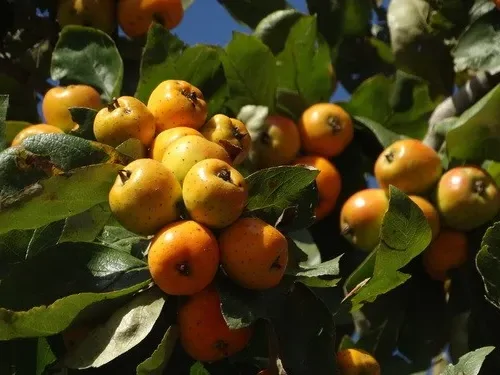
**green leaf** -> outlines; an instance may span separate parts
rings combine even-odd
[[[300,230],[288,233],[288,236],[294,243],[307,257],[301,264],[306,267],[311,267],[317,265],[321,263],[321,253],[312,236],[309,230],[305,229]]]
[[[372,16],[372,2],[364,1],[346,1],[344,9],[343,34],[349,36],[356,36],[360,37],[365,36],[370,29]]]
[[[315,16],[304,16],[294,24],[288,36],[284,49],[277,58],[278,62],[278,83],[279,87],[297,91],[302,99],[309,105],[319,102],[328,101],[333,91],[332,82],[330,78],[329,67],[331,63],[330,50],[328,45],[317,31],[317,22]]]
[[[376,75],[364,81],[353,93],[349,102],[345,103],[345,109],[354,117],[366,118],[376,122],[395,133],[418,139],[422,139],[428,129],[428,118],[438,103],[431,99],[428,85],[419,78],[403,73],[399,71],[394,78],[389,78],[382,75]]]
[[[149,97],[156,86],[164,80],[172,77],[174,69],[173,69],[175,58],[187,47],[183,42],[157,22],[153,22],[148,32],[147,37],[142,56],[140,70],[140,77],[136,92],[134,96],[146,104]]]
[[[26,259],[30,258],[57,244],[59,240],[63,230],[64,226],[64,220],[58,220],[60,221],[55,221],[43,226],[38,228],[34,231],[31,239],[27,248],[26,255]]]
[[[282,51],[291,28],[298,20],[304,16],[303,14],[294,9],[285,9],[276,11],[268,15],[261,20],[256,27],[253,34],[255,36],[262,40],[271,50],[275,55]]]
[[[24,231],[20,230],[13,230],[0,235],[0,280],[10,271],[11,267],[23,262],[26,258],[27,250],[33,235],[33,230],[28,230]]]
[[[210,375],[209,371],[207,370],[201,362],[197,361],[191,366],[189,374],[192,375]]]
[[[122,227],[112,226],[105,226],[101,234],[95,240],[107,246],[129,253],[140,258],[145,252],[150,242],[150,241],[147,237],[141,236],[129,231]]]
[[[68,217],[65,221],[63,230],[59,240],[60,243],[65,242],[92,242],[102,230],[110,217],[111,213],[108,203],[104,203],[98,204],[85,211],[84,211],[79,214]]]
[[[237,21],[251,28],[255,28],[263,18],[272,13],[281,9],[285,9],[289,7],[285,0],[242,0],[238,1],[226,0],[217,0],[221,5],[225,7],[232,17]]]
[[[228,104],[233,111],[237,114],[242,106],[247,104],[262,105],[274,108],[275,93],[277,85],[276,78],[276,61],[270,49],[261,41],[256,37],[247,35],[237,32],[233,32],[233,38],[220,55],[228,85],[230,101]],[[255,69],[258,67],[259,74],[255,74]]]
[[[7,95],[0,95],[0,150],[2,150],[9,146],[11,141],[8,140],[8,137],[6,124],[7,112],[9,104],[9,96]]]
[[[75,130],[71,130],[69,134],[81,137],[90,140],[95,141],[94,130],[93,132],[94,120],[98,111],[90,108],[80,107],[71,107],[69,110],[71,114],[73,121],[80,126]]]
[[[500,24],[500,15],[498,11],[492,11],[483,15],[468,27],[460,37],[457,44],[452,50],[455,66],[457,72],[468,70],[481,71],[497,68],[500,63],[499,55],[495,52],[500,39],[500,31],[497,29]]]
[[[299,121],[302,114],[307,108],[308,106],[304,99],[299,94],[297,91],[287,89],[283,88],[278,88],[276,94],[276,108],[278,112],[286,116],[297,122]]]
[[[468,160],[474,160],[478,161],[489,160],[500,161],[500,137],[498,134],[498,127],[500,124],[497,113],[498,103],[500,103],[500,85],[498,85],[463,113],[454,124],[452,129],[446,134],[446,146],[449,159]]]
[[[345,20],[344,13],[346,4],[346,0],[306,0],[309,12],[312,15],[316,14],[318,19],[318,30],[326,39],[331,47],[336,46],[341,39]]]
[[[52,55],[51,74],[52,79],[87,84],[100,89],[103,100],[110,102],[112,98],[120,95],[123,77],[123,62],[119,52],[112,38],[105,33],[95,28],[73,25],[69,25],[62,29]]]
[[[93,367],[100,367],[128,351],[144,340],[151,331],[156,321],[159,317],[167,298],[160,289],[155,287],[141,293],[134,297],[130,302],[116,310],[106,322],[90,332],[90,334],[72,351],[65,357],[63,362],[65,366],[75,369],[83,369]]]
[[[498,267],[500,267],[500,242],[499,238],[500,228],[500,222],[494,223],[494,225],[487,229],[482,240],[481,247],[476,256],[476,266],[482,278],[485,287],[487,300],[491,302],[495,306],[500,310],[500,278],[498,272]]]
[[[5,121],[5,141],[7,144],[7,146],[11,144],[17,134],[23,129],[33,124],[29,123],[31,122],[21,121]]]
[[[460,357],[459,362],[455,365],[448,365],[442,375],[459,375],[463,374],[472,375],[478,375],[485,359],[495,348],[494,346],[487,346],[475,350],[468,353]]]
[[[173,352],[179,336],[179,330],[177,326],[173,325],[168,328],[163,337],[159,345],[149,357],[138,365],[136,371],[136,375],[162,375],[167,364]]]
[[[46,368],[57,360],[57,358],[49,344],[46,338],[39,338],[37,341],[37,356],[36,354],[37,362],[37,368],[36,375],[40,375],[44,374]]]
[[[319,172],[315,169],[311,169],[300,166],[280,166],[259,170],[246,178],[249,189],[249,197],[246,214],[259,217],[269,223],[278,227],[285,232],[306,228],[314,222],[314,207],[316,206],[318,197],[315,183],[315,179]]]
[[[384,294],[402,284],[411,277],[398,271],[405,266],[414,258],[424,251],[431,241],[432,234],[429,224],[419,207],[405,194],[391,185],[389,192],[389,208],[384,217],[380,237],[380,243],[374,251],[376,255],[371,255],[354,273],[359,275],[349,277],[348,286],[356,285],[370,277],[367,284],[361,287],[351,300],[353,310],[357,310],[364,302],[372,302],[380,295]]]
[[[82,212],[100,203],[106,202],[111,188],[116,178],[118,170],[123,167],[118,164],[99,164],[75,169],[62,175],[57,175],[45,180],[35,183],[35,189],[30,189],[29,193],[22,193],[23,203],[0,210],[0,234],[15,229],[33,229],[41,226]]]
[[[389,146],[393,143],[399,140],[407,138],[388,129],[379,123],[370,119],[365,117],[356,116],[352,119],[354,119],[356,125],[361,126],[371,132],[376,138],[381,145],[385,148]]]

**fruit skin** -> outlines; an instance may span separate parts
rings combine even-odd
[[[435,239],[438,235],[440,231],[441,226],[440,225],[440,219],[439,214],[437,210],[429,201],[422,197],[413,195],[409,197],[413,202],[419,206],[427,220],[430,226],[432,233],[432,239]]]
[[[145,105],[139,100],[130,96],[123,96],[116,99],[106,107],[102,108],[95,117],[93,129],[96,140],[114,147],[131,138],[139,139],[144,146],[149,146],[154,137],[156,128],[154,117]]]
[[[161,228],[179,217],[177,205],[182,198],[182,191],[179,183],[172,172],[159,162],[151,159],[137,159],[126,166],[123,171],[117,177],[109,193],[109,202],[111,211],[118,221],[127,229],[135,233],[143,235],[150,235],[155,233]]]
[[[220,254],[217,240],[211,231],[203,225],[191,220],[182,220],[170,224],[161,229],[152,239],[148,254],[148,265],[152,278],[161,290],[170,295],[191,295],[204,289],[214,280],[219,264]]]
[[[254,141],[251,148],[251,159],[258,169],[290,164],[294,160],[300,149],[300,136],[296,125],[292,120],[282,116],[275,115],[273,116],[268,116],[265,122],[267,127]]]
[[[191,218],[200,223],[212,228],[222,228],[226,227],[238,219],[241,215],[246,205],[248,198],[248,187],[245,179],[239,172],[224,161],[217,159],[206,159],[195,164],[186,175],[183,184],[182,193],[185,206]]]
[[[342,184],[340,174],[336,167],[327,159],[323,157],[314,155],[310,155],[297,158],[294,163],[296,165],[302,165],[314,167],[320,171],[320,172],[316,178],[316,182],[319,198],[318,204],[315,210],[316,220],[321,220],[333,211],[340,193]]]
[[[303,149],[308,153],[315,154],[328,158],[337,156],[343,152],[346,147],[350,144],[354,136],[354,131],[352,119],[348,113],[338,105],[331,103],[318,103],[308,107],[302,114],[298,126]]]
[[[190,296],[187,301],[179,306],[177,319],[179,330],[180,342],[186,353],[194,359],[199,361],[208,362],[217,361],[235,354],[244,349],[247,345],[252,335],[252,327],[247,327],[231,330],[227,325],[223,317],[221,310],[221,303],[219,295],[215,287],[212,284],[202,291]]]
[[[206,159],[219,159],[231,163],[230,158],[226,151],[221,146],[202,137],[194,135],[189,135],[178,139],[170,144],[165,151],[162,161],[163,164],[172,171],[182,186],[185,177],[189,170],[197,163]]]
[[[389,201],[384,190],[380,189],[365,189],[355,193],[346,200],[341,210],[340,217],[340,227],[343,234],[347,240],[361,250],[368,252],[372,251],[379,243],[380,232],[383,218],[389,206]]]
[[[381,375],[381,369],[377,360],[369,353],[359,349],[351,349],[340,350],[337,354],[337,364],[340,375]]]
[[[194,135],[202,137],[202,134],[198,131],[192,128],[186,127],[177,127],[162,131],[155,137],[151,147],[149,155],[153,159],[161,162],[167,146],[176,140],[184,136],[190,135]]]
[[[22,143],[23,140],[30,136],[38,134],[55,133],[64,133],[61,129],[55,126],[46,124],[35,124],[26,127],[19,132],[11,142],[11,146],[16,146]]]
[[[102,104],[99,93],[91,86],[80,84],[75,85],[53,87],[46,92],[42,102],[42,110],[45,123],[56,126],[67,132],[73,129],[77,124],[73,122],[69,108],[72,107],[85,107],[99,110],[102,108]]]
[[[259,371],[257,375],[271,375],[271,373],[268,369],[264,369],[260,371]]]
[[[67,25],[78,25],[94,27],[103,31],[109,34],[112,34],[116,27],[116,2],[113,0],[60,0],[58,5],[57,14],[57,19],[61,28]]]
[[[450,230],[443,230],[438,236],[423,253],[423,263],[426,271],[433,280],[445,281],[447,277],[447,274],[451,269],[459,267],[467,261],[468,245],[466,233]]]
[[[498,188],[492,177],[485,171],[479,167],[471,166],[455,167],[447,172],[440,179],[436,192],[436,197],[437,207],[442,217],[445,224],[450,228],[463,231],[468,231],[478,227],[494,219],[499,210],[500,198]]]
[[[167,80],[160,83],[152,92],[148,100],[147,106],[156,119],[158,132],[168,129],[181,126],[190,127],[198,130],[205,122],[207,115],[207,106],[202,93],[198,88],[185,81],[179,80]]]
[[[374,173],[376,179],[380,187],[388,191],[389,185],[393,185],[405,193],[416,195],[428,192],[437,182],[441,176],[443,171],[440,158],[434,150],[419,140],[413,139],[404,139],[395,142],[384,150],[379,156],[375,164]]]
[[[288,261],[288,244],[284,235],[271,225],[258,218],[249,217],[239,219],[231,225],[223,230],[219,237],[219,246],[221,253],[221,263],[225,271],[231,279],[246,289],[262,290],[271,288],[279,284],[284,274]]]
[[[148,31],[151,23],[156,15],[162,25],[166,28],[170,30],[179,25],[182,20],[184,15],[184,11],[181,0],[120,0],[118,3],[118,21],[123,30],[128,36],[134,38],[146,34]]]
[[[226,116],[222,114],[216,114],[200,128],[200,132],[209,140],[217,143],[224,147],[232,159],[232,165],[240,165],[247,157],[251,146],[251,138],[245,125],[240,120]]]

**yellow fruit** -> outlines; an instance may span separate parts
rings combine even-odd
[[[168,146],[173,142],[178,139],[184,136],[191,135],[196,135],[202,137],[202,134],[198,131],[192,128],[186,127],[177,127],[162,131],[156,136],[151,146],[150,153],[151,158],[161,162],[165,151]]]
[[[340,374],[341,375],[381,375],[381,369],[377,360],[370,354],[359,349],[346,349],[338,352],[337,355],[337,364]]]

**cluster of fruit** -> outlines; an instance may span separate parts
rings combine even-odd
[[[404,192],[422,211],[427,220],[432,231],[432,242],[423,254],[424,267],[431,278],[442,281],[446,280],[449,271],[463,264],[467,257],[467,240],[466,233],[487,223],[495,218],[499,211],[500,198],[498,186],[492,177],[483,168],[473,165],[461,166],[443,170],[440,158],[436,151],[417,139],[405,139],[394,142],[382,152],[375,163],[374,174],[380,188],[366,189],[355,193],[344,204],[341,211],[341,230],[344,236],[359,249],[370,252],[378,245],[382,220],[388,208],[388,187],[392,185]]]
[[[179,25],[182,20],[184,15],[184,11],[181,0],[67,0],[59,0],[57,10],[57,21],[61,27],[68,25],[81,25],[93,27],[101,30],[111,35],[115,31],[117,23],[128,37],[138,37],[146,34],[153,19],[158,20],[166,29],[172,29]]]

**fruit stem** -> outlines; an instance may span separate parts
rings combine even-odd
[[[179,273],[183,276],[189,276],[190,274],[190,268],[188,263],[187,262],[183,262],[176,265],[176,268]]]
[[[483,196],[486,190],[486,183],[482,180],[477,180],[474,182],[474,186],[473,188],[475,193],[476,193],[481,196]]]
[[[197,95],[193,91],[189,91],[184,89],[181,92],[182,96],[183,95],[192,102],[193,107],[195,106],[198,99]]]
[[[112,101],[107,105],[107,109],[111,112],[115,109],[119,108],[120,106],[116,97],[113,97]]]
[[[388,163],[392,163],[394,160],[394,153],[391,151],[390,151],[384,155],[385,158]]]
[[[220,170],[216,175],[218,177],[227,182],[231,182],[231,177],[230,172],[229,170],[224,168],[225,169]]]
[[[328,126],[329,125],[332,129],[333,133],[339,133],[342,129],[342,127],[339,120],[336,116],[329,116],[327,119]]]
[[[118,171],[118,174],[123,184],[125,184],[128,180],[130,177],[132,173],[131,171],[123,169]]]

